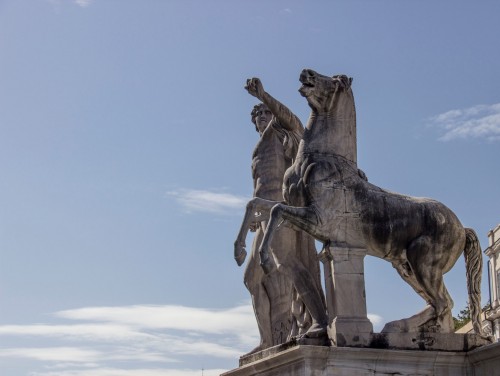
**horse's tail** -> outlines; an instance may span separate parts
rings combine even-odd
[[[465,228],[466,242],[464,252],[467,281],[467,286],[469,298],[469,306],[473,329],[476,334],[482,335],[481,314],[481,293],[482,259],[482,254],[478,237],[475,231],[469,228]]]

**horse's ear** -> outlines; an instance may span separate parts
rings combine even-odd
[[[333,78],[337,78],[341,84],[341,86],[344,90],[348,90],[351,86],[353,80],[352,78],[345,75],[338,75],[333,77]]]

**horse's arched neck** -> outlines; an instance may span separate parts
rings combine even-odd
[[[352,110],[344,111],[333,110],[325,111],[312,110],[304,133],[302,146],[300,152],[312,154],[339,155],[356,164],[357,162],[357,152],[356,121],[354,107]]]

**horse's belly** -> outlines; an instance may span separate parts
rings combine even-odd
[[[444,205],[434,200],[417,198],[384,192],[369,195],[360,209],[360,227],[368,247],[374,255],[381,257],[389,257],[408,249],[417,238],[427,237],[431,243],[443,250],[454,253],[459,252],[461,247],[460,238],[463,228],[461,224],[453,212]]]

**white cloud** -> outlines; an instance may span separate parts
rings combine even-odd
[[[382,329],[383,319],[382,317],[376,314],[372,314],[368,313],[367,315],[368,319],[372,322],[374,328],[374,332],[378,332]]]
[[[0,357],[8,358],[10,357],[34,359],[44,361],[81,362],[93,362],[102,357],[102,353],[98,351],[81,348],[69,347],[50,347],[38,348],[24,347],[22,348],[2,348],[0,352]]]
[[[41,372],[37,372],[30,374],[33,376],[200,376],[201,372],[201,369],[169,369],[129,369],[107,368],[100,368],[96,369],[72,370]],[[218,376],[228,370],[223,369],[203,369],[203,376]]]
[[[44,324],[26,325],[8,325],[0,326],[0,335],[42,336],[51,337],[64,337],[67,339],[90,340],[95,341],[134,341],[145,340],[155,338],[153,335],[137,331],[123,325],[109,324],[85,324],[63,325],[48,325]]]
[[[17,342],[35,337],[42,337],[45,347],[30,347],[0,348],[2,359],[23,358],[42,362],[54,372],[39,375],[109,375],[102,371],[102,367],[109,367],[110,376],[116,374],[127,375],[113,369],[124,362],[161,363],[179,363],[183,357],[204,356],[215,358],[236,359],[258,343],[259,339],[252,306],[248,303],[243,305],[227,309],[212,309],[167,305],[144,305],[109,307],[89,307],[60,311],[53,314],[56,318],[75,322],[62,324],[0,325],[0,337],[15,337]],[[178,375],[182,373],[169,373],[164,369],[153,369],[151,375]],[[84,367],[86,371],[74,370]],[[72,346],[68,347],[68,340]]]
[[[0,327],[0,337],[15,336],[18,341],[29,336],[44,338],[44,344],[50,340],[58,344],[49,347],[17,346],[13,348],[0,348],[0,359],[21,358],[42,362],[46,371],[30,374],[34,376],[183,376],[199,375],[201,370],[190,370],[162,368],[157,367],[158,363],[177,365],[182,364],[182,357],[205,356],[212,358],[236,359],[260,342],[252,306],[248,303],[227,309],[216,309],[198,308],[173,305],[141,305],[110,307],[87,307],[56,312],[54,316],[58,319],[71,321],[63,324],[4,325]],[[156,368],[122,369],[123,363],[135,362],[135,366],[154,363]],[[379,315],[368,314],[369,318],[376,327],[383,321]],[[225,370],[205,370],[204,375],[219,375]],[[69,340],[72,346],[67,346]]]
[[[166,194],[172,197],[188,212],[194,212],[227,213],[236,211],[240,213],[242,211],[249,199],[242,196],[238,196],[227,193],[220,193],[203,190],[197,190],[183,189],[181,190],[170,191]]]
[[[490,105],[479,105],[464,109],[458,109],[449,111],[431,118],[431,124],[442,129],[444,133],[439,140],[446,141],[461,138],[472,138],[485,139],[489,141],[500,141],[500,103]]]
[[[75,0],[74,3],[81,7],[86,7],[90,5],[93,1],[94,0]]]
[[[191,331],[195,333],[240,333],[251,334],[255,333],[255,329],[253,307],[249,304],[227,309],[217,309],[197,308],[173,305],[142,305],[115,307],[89,307],[55,312],[56,316],[67,319],[106,322],[130,328],[165,329],[171,329],[185,331]],[[192,323],[204,323],[197,326]]]

